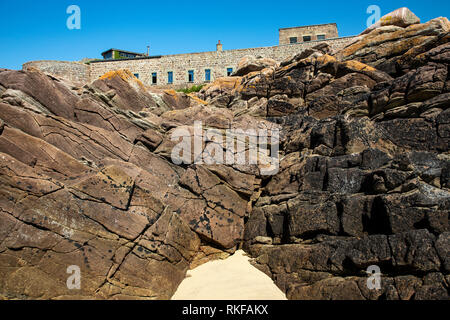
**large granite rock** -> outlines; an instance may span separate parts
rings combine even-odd
[[[366,34],[380,27],[393,26],[401,27],[403,28],[407,27],[411,25],[418,24],[420,23],[420,19],[412,12],[408,8],[404,7],[396,10],[387,14],[382,17],[371,26],[360,34]]]
[[[259,57],[257,58],[253,56],[248,55],[244,57],[243,57],[238,63],[236,71],[234,72],[234,76],[242,76],[247,74],[251,72],[259,71],[269,67],[274,67],[278,64],[275,60],[268,58]]]
[[[434,54],[441,45],[448,46],[448,33],[450,29],[450,23],[446,17],[439,17],[431,20],[423,24],[414,24],[405,28],[401,28],[387,32],[382,28],[375,29],[369,33],[362,36],[360,40],[355,42],[340,50],[336,55],[337,58],[345,61],[350,60],[357,60],[393,75],[401,75],[431,61],[420,58],[429,51],[434,49]]]
[[[171,104],[168,95],[179,100],[185,98],[169,91],[150,91],[126,72],[111,73],[82,88],[70,86],[35,70],[23,72],[1,71],[1,124],[0,147],[1,162],[0,215],[2,222],[0,242],[0,295],[5,298],[41,298],[46,299],[91,298],[108,299],[123,298],[166,299],[170,298],[203,245],[233,252],[243,235],[247,204],[260,182],[252,168],[250,175],[230,167],[202,166],[187,168],[174,165],[159,146],[170,142],[170,130],[178,126],[192,125],[192,118],[183,109],[196,111],[198,99],[187,97],[188,105]],[[71,265],[80,266],[83,286],[80,291],[66,288],[67,268]],[[220,118],[212,112],[197,115],[208,125],[220,127]]]
[[[392,14],[390,22],[365,33],[339,52],[333,52],[327,44],[322,43],[279,63],[266,59],[246,58],[241,63],[236,76],[217,79],[194,96],[146,87],[127,70],[111,72],[81,87],[33,69],[25,71],[0,70],[0,299],[169,299],[190,268],[215,258],[224,258],[241,246],[255,258],[254,264],[269,275],[290,299],[449,299],[450,126],[449,21],[444,17],[421,24],[403,8],[403,14]],[[222,135],[229,129],[280,131],[279,170],[272,176],[263,175],[265,165],[232,163],[210,164],[211,155],[222,150],[213,134]],[[185,158],[201,157],[205,162],[175,164],[171,154],[176,144],[171,135],[182,130],[185,144],[191,142],[198,121],[202,121],[200,154],[192,148]],[[367,268],[373,264],[381,268],[381,289],[371,291],[367,286]],[[80,290],[69,290],[66,284],[68,267],[75,265],[81,269],[81,286]]]

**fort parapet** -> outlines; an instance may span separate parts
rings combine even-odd
[[[336,24],[319,25],[280,29],[279,34],[280,45],[276,46],[228,50],[222,50],[222,44],[218,42],[216,51],[156,56],[150,56],[144,55],[137,57],[125,59],[108,59],[91,61],[87,64],[74,62],[52,61],[35,61],[24,64],[23,69],[33,67],[54,75],[67,78],[77,82],[84,82],[93,81],[109,71],[121,69],[128,69],[145,84],[161,87],[185,87],[196,84],[211,82],[218,78],[231,75],[235,70],[240,59],[247,55],[258,57],[272,58],[277,61],[283,61],[297,54],[322,42],[328,43],[333,50],[337,50],[352,42],[354,37],[338,37]]]
[[[23,70],[26,70],[32,67],[40,70],[44,72],[58,77],[62,77],[77,83],[86,83],[91,80],[90,73],[91,67],[85,63],[64,61],[59,61],[41,60],[39,61],[32,61],[24,64],[22,67]]]

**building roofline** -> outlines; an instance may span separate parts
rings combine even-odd
[[[309,27],[324,26],[329,25],[333,25],[337,26],[337,23],[326,23],[322,24],[319,24],[309,25],[293,27],[281,28],[279,28],[279,31],[284,30],[291,29],[304,28]]]
[[[93,63],[106,62],[125,61],[130,60],[134,60],[153,59],[160,58],[163,56],[161,55],[151,56],[147,56],[143,55],[143,56],[131,58],[112,59],[100,59],[92,61],[89,62],[89,64]]]
[[[125,50],[123,50],[114,48],[110,48],[112,49],[109,49],[101,53],[102,56],[108,52],[113,51],[118,51],[126,53],[140,55],[144,56],[146,54],[142,53],[133,52]]]
[[[31,60],[33,61],[28,61],[22,64],[22,66],[34,63],[52,62],[53,63],[64,63],[84,65],[85,63],[78,61],[73,61],[55,60]]]

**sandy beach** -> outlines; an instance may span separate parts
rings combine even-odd
[[[249,259],[242,250],[238,250],[235,254],[224,260],[217,260],[206,263],[192,270],[188,271],[187,276],[180,285],[171,300],[200,300],[204,299],[209,300],[286,300],[286,296],[273,282],[268,276],[250,264]]]

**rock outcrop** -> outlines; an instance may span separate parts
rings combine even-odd
[[[408,18],[401,23],[371,29],[338,53],[323,44],[279,63],[253,58],[242,62],[236,76],[219,79],[203,88],[196,96],[147,88],[127,70],[112,72],[83,87],[32,69],[25,71],[0,70],[0,299],[167,299],[171,297],[189,269],[213,258],[223,258],[242,247],[255,258],[253,264],[270,276],[289,299],[449,299],[450,271],[450,154],[450,74],[449,20],[440,17],[423,24]],[[273,175],[264,175],[264,165],[229,162],[215,164],[208,161],[219,149],[213,133],[223,136],[228,129],[280,130],[279,171]],[[191,159],[201,156],[204,163],[191,164],[173,159],[173,151],[179,140],[171,139],[180,131],[191,141],[198,120],[202,122],[200,152],[186,155]],[[73,291],[66,286],[68,266],[79,266],[81,273],[81,288]],[[371,290],[367,286],[367,268],[374,265],[381,269],[381,289]]]
[[[247,74],[251,72],[258,71],[262,70],[268,67],[273,67],[277,66],[277,62],[275,60],[268,58],[258,57],[258,58],[249,55],[244,57],[238,62],[237,69],[234,73],[234,76],[241,76]]]
[[[208,102],[226,98],[230,109],[245,106],[240,112],[255,115],[254,106],[258,106],[259,115],[283,126],[282,156],[279,173],[263,182],[263,187],[245,226],[245,248],[256,258],[255,265],[268,274],[287,295],[289,299],[449,299],[448,249],[450,198],[448,177],[450,136],[447,132],[449,99],[449,21],[445,18],[438,18],[423,24],[411,23],[401,26],[375,28],[336,54],[320,46],[281,63],[279,68],[269,68],[243,75],[239,84],[220,91],[205,90],[200,96]],[[380,290],[368,290],[366,269],[373,265],[380,266],[382,283]]]
[[[380,20],[376,22],[360,34],[366,34],[371,32],[371,31],[380,27],[395,26],[404,28],[411,25],[420,23],[420,19],[406,7],[404,7],[396,10],[387,14],[380,18]]]
[[[1,222],[0,251],[1,295],[6,298],[34,298],[53,299],[71,297],[108,298],[151,298],[168,299],[174,292],[194,258],[198,256],[203,238],[210,246],[233,252],[243,233],[248,200],[259,183],[255,177],[227,167],[208,169],[202,166],[187,168],[175,166],[165,152],[172,142],[165,133],[191,119],[182,115],[183,111],[197,108],[197,100],[172,92],[151,92],[124,70],[107,76],[79,89],[37,71],[14,71],[2,70],[0,74],[1,92],[1,124],[0,147],[1,159],[0,218]],[[66,287],[68,265],[80,265],[83,283],[82,289],[75,294]],[[220,117],[210,111],[211,126],[220,123]],[[172,112],[174,117],[163,116]]]

